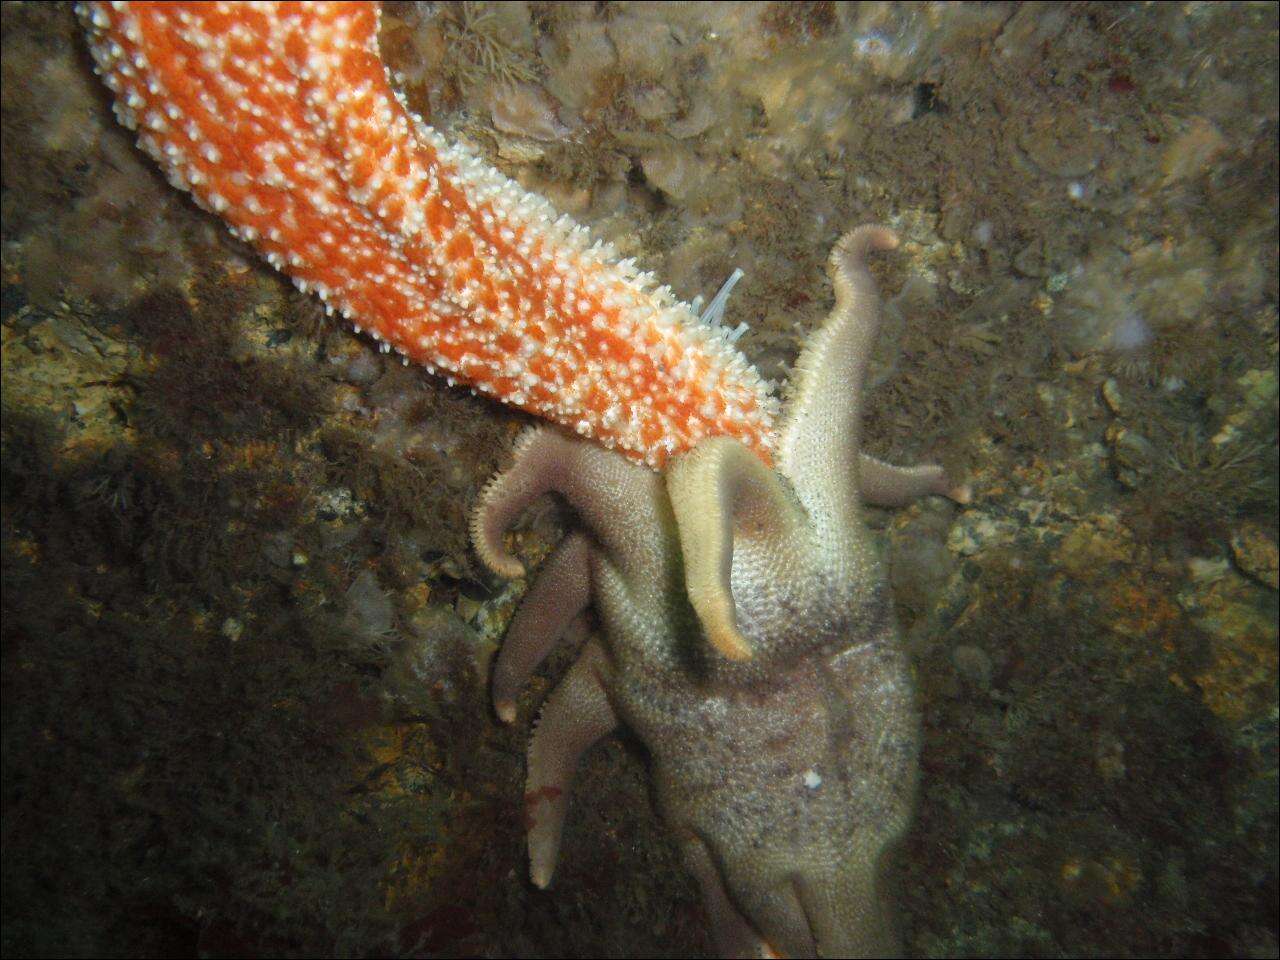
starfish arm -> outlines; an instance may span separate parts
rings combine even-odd
[[[825,535],[838,550],[856,523],[858,504],[856,467],[861,411],[860,399],[867,360],[879,325],[880,305],[873,278],[866,266],[866,257],[873,251],[896,248],[899,238],[887,228],[866,224],[849,232],[835,245],[828,264],[836,303],[826,323],[809,341],[795,365],[795,387],[781,435],[778,463],[783,474],[790,480],[820,535]]]
[[[793,883],[784,882],[764,891],[757,892],[752,905],[752,917],[764,932],[762,939],[769,952],[766,957],[813,958],[818,956],[811,930]]]
[[[504,538],[506,532],[526,509],[537,499],[550,491],[550,474],[539,468],[546,457],[543,450],[557,445],[559,439],[551,430],[532,428],[521,434],[514,447],[515,461],[511,468],[494,476],[482,492],[471,519],[471,539],[479,558],[495,574],[508,579],[522,576],[525,572],[522,562],[507,551]]]
[[[690,309],[581,227],[415,117],[393,87],[378,47],[379,7],[376,3],[235,4],[110,2],[78,5],[97,70],[114,94],[117,114],[169,178],[291,279],[407,361],[575,431],[655,469],[705,435],[732,434],[766,457],[773,439],[775,401],[762,378],[725,336],[712,336]]]
[[[954,485],[940,465],[932,464],[904,467],[896,466],[862,453],[858,462],[860,495],[863,502],[882,507],[901,507],[922,496],[935,495],[947,497],[962,505],[970,502],[971,494],[968,485]]]
[[[533,502],[547,493],[559,494],[578,515],[582,525],[608,556],[628,578],[657,578],[664,567],[661,538],[653,533],[663,528],[661,481],[657,474],[631,462],[615,452],[565,436],[553,429],[533,428],[517,440],[515,462],[508,470],[496,476],[485,489],[473,514],[471,528],[473,544],[483,563],[497,574],[508,578],[523,575],[523,564],[508,552],[503,541],[504,533]]]
[[[879,890],[880,856],[877,848],[872,856],[843,864],[831,875],[799,875],[794,882],[796,892],[821,956],[892,958],[903,956],[884,898]]]
[[[539,570],[513,618],[494,667],[492,683],[492,694],[495,711],[503,722],[510,723],[515,719],[515,699],[519,691],[544,659],[565,635],[571,623],[585,611],[590,601],[590,548],[586,536],[577,530],[566,536]]]
[[[709,851],[701,839],[693,837],[682,845],[684,863],[699,885],[710,924],[713,941],[719,956],[761,958],[773,956],[759,935],[743,917],[731,900]]]
[[[554,870],[573,777],[582,754],[593,744],[616,728],[618,720],[605,692],[609,665],[602,647],[594,639],[586,644],[580,656],[546,702],[529,748],[525,808],[532,882],[540,888],[548,887]]]
[[[774,547],[752,552],[772,560],[777,567],[788,566],[803,542],[803,516],[781,480],[742,444],[726,437],[706,440],[668,468],[667,487],[677,524],[684,561],[687,593],[710,644],[729,660],[746,660],[753,654],[739,627],[731,584],[736,536],[744,535]]]

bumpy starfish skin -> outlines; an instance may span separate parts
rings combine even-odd
[[[79,3],[96,69],[114,95],[116,113],[170,179],[299,285],[391,349],[433,372],[554,422],[656,468],[705,436],[736,436],[768,458],[776,403],[764,381],[733,346],[734,334],[715,322],[705,322],[606,243],[592,242],[589,233],[415,117],[391,85],[378,48],[379,5],[370,3],[114,3]]]
[[[658,804],[704,894],[718,948],[724,955],[887,956],[897,947],[877,878],[885,851],[904,832],[914,802],[919,734],[909,666],[898,640],[884,577],[860,517],[861,502],[895,505],[932,492],[967,500],[967,490],[949,488],[940,467],[898,468],[858,454],[859,393],[880,310],[864,256],[898,244],[891,231],[868,225],[845,235],[831,255],[836,307],[800,357],[774,472],[737,439],[706,439],[658,475],[607,451],[542,428],[525,435],[512,467],[487,488],[474,518],[473,537],[480,556],[500,575],[519,576],[523,567],[504,547],[503,534],[534,498],[555,492],[576,510],[580,524],[550,556],[514,618],[495,667],[492,693],[501,718],[514,719],[516,693],[559,639],[582,631],[584,614],[593,610],[599,629],[547,702],[530,746],[526,809],[532,878],[541,887],[551,880],[574,769],[587,747],[622,723],[634,730],[649,751]]]

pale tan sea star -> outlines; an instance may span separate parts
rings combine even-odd
[[[514,465],[489,485],[474,516],[473,539],[483,561],[501,576],[520,576],[524,567],[504,546],[504,534],[536,497],[555,493],[577,512],[578,523],[544,563],[511,624],[492,676],[495,708],[504,721],[514,720],[516,693],[562,637],[581,635],[588,616],[596,626],[574,664],[546,702],[529,750],[526,807],[532,879],[541,887],[551,881],[574,771],[584,750],[623,723],[635,733],[649,752],[658,805],[703,892],[718,949],[726,956],[888,956],[899,950],[879,877],[885,853],[907,828],[915,799],[919,732],[909,663],[899,643],[886,581],[861,515],[863,502],[894,506],[931,493],[967,501],[968,490],[950,486],[940,466],[895,467],[859,453],[860,391],[879,316],[878,298],[864,259],[870,250],[896,248],[898,238],[886,228],[865,225],[838,242],[829,263],[837,302],[826,324],[808,342],[797,364],[774,471],[735,438],[707,438],[659,474],[611,452],[543,427],[530,431],[518,445]]]

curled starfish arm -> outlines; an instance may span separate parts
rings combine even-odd
[[[970,503],[971,493],[969,485],[952,483],[941,466],[932,464],[904,467],[892,465],[862,452],[858,462],[860,495],[864,502],[881,507],[900,507],[922,496],[935,495],[947,497],[960,504]]]
[[[820,534],[825,534],[835,543],[848,540],[847,533],[856,522],[858,501],[856,468],[861,412],[860,398],[867,360],[879,325],[881,304],[865,260],[872,251],[895,249],[900,241],[890,229],[868,224],[847,232],[833,248],[828,267],[837,301],[826,323],[810,340],[796,363],[795,388],[781,436],[778,466],[791,482]]]
[[[573,777],[582,754],[598,740],[612,732],[619,723],[605,691],[610,672],[608,660],[601,645],[593,640],[586,644],[580,656],[546,702],[529,748],[525,810],[531,879],[540,889],[548,886],[553,875]]]
[[[515,463],[510,469],[494,476],[482,493],[471,519],[471,537],[474,548],[485,566],[499,576],[510,579],[523,576],[525,571],[520,560],[508,552],[504,540],[506,532],[532,503],[552,489],[552,473],[542,467],[553,459],[560,438],[550,430],[531,427],[515,443]]]
[[[511,578],[524,574],[524,566],[504,547],[504,533],[533,502],[545,494],[559,495],[577,514],[583,528],[623,572],[634,577],[658,576],[662,559],[657,555],[660,545],[652,532],[660,523],[661,486],[658,475],[609,450],[564,436],[554,429],[533,428],[517,440],[515,463],[489,483],[476,507],[471,526],[473,544],[483,563],[498,575]]]
[[[571,624],[585,611],[590,601],[590,548],[586,535],[574,530],[565,537],[542,566],[520,605],[507,632],[493,671],[492,694],[495,711],[503,722],[509,723],[515,720],[515,699],[520,689],[558,642],[565,637]]]
[[[729,660],[747,660],[753,651],[739,628],[731,583],[736,540],[752,540],[752,555],[763,558],[768,565],[781,567],[803,541],[803,518],[796,503],[777,476],[740,442],[725,437],[707,440],[675,462],[668,470],[667,486],[676,519],[685,568],[687,595],[712,646]]]

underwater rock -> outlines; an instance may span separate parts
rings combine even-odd
[[[1250,523],[1233,533],[1230,543],[1232,555],[1240,569],[1254,579],[1268,586],[1273,590],[1280,590],[1280,557],[1278,557],[1277,543],[1273,534],[1269,534],[1260,526]]]

